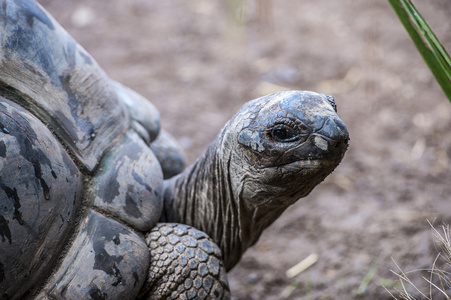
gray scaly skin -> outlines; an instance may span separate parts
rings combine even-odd
[[[176,222],[190,225],[207,233],[220,247],[226,269],[229,270],[238,262],[245,250],[256,242],[264,229],[270,225],[285,209],[300,198],[308,195],[314,187],[326,178],[340,163],[348,146],[349,134],[345,125],[337,115],[333,97],[311,92],[288,91],[274,94],[251,101],[244,105],[222,130],[203,155],[193,165],[177,176],[165,182],[163,220],[167,222]]]

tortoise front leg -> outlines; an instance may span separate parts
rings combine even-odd
[[[150,249],[151,260],[148,277],[141,294],[139,298],[149,299],[230,299],[230,292],[220,249],[205,233],[190,226],[174,223],[158,223],[147,236],[146,241]]]

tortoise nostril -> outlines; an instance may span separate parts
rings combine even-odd
[[[333,141],[333,142],[332,146],[338,148],[342,148],[340,147],[346,146],[348,145],[349,139],[350,138],[346,137],[343,139],[337,140]]]

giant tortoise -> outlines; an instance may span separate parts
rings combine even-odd
[[[298,91],[279,92],[246,103],[225,126],[203,155],[191,166],[172,178],[163,179],[181,171],[183,156],[168,135],[160,130],[158,111],[146,99],[107,77],[88,53],[68,35],[42,7],[32,0],[2,0],[0,8],[0,237],[0,294],[3,299],[225,299],[230,297],[226,274],[239,260],[244,251],[255,243],[261,234],[287,207],[306,195],[340,163],[348,146],[349,135],[345,125],[337,115],[333,97],[312,92]]]

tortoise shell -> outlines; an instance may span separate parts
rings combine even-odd
[[[19,1],[5,0],[0,7],[0,32],[2,44],[0,48],[0,267],[0,289],[4,299],[20,299],[37,294],[43,285],[46,292],[37,298],[99,298],[113,288],[115,297],[129,299],[136,296],[145,279],[149,265],[149,252],[141,232],[147,231],[157,223],[162,209],[163,174],[159,163],[148,144],[159,134],[159,114],[147,100],[108,78],[91,56],[62,29],[55,20],[34,1]]]

